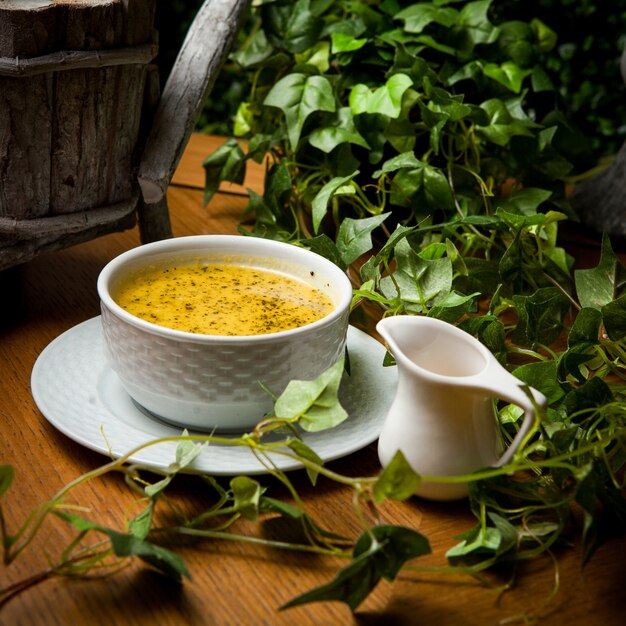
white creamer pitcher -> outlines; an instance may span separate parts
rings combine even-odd
[[[545,407],[547,398],[532,388],[533,402],[523,388],[523,383],[502,367],[490,351],[471,335],[450,324],[434,318],[406,315],[385,318],[377,324],[377,329],[396,360],[398,369],[398,387],[379,439],[378,452],[383,468],[389,463],[397,451],[401,450],[412,468],[421,475],[435,477],[466,475],[484,467],[503,465],[509,461],[535,421],[535,406]],[[506,452],[498,435],[497,419],[494,409],[493,397],[521,406],[524,411],[523,424]],[[467,496],[467,484],[424,481],[418,486],[417,495],[435,500],[452,500]]]

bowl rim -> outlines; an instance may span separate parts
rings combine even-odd
[[[351,283],[346,273],[330,260],[310,250],[286,242],[276,241],[255,236],[210,234],[180,236],[136,246],[114,257],[101,270],[97,279],[97,290],[102,306],[106,307],[110,313],[127,323],[144,331],[164,338],[211,345],[219,344],[264,343],[295,338],[333,324],[345,314],[349,312],[353,293]],[[240,252],[250,257],[270,256],[259,253],[261,249],[273,252],[283,250],[299,256],[304,260],[308,258],[324,266],[327,270],[339,295],[339,302],[332,311],[322,318],[304,326],[276,332],[256,335],[215,335],[189,332],[155,324],[131,314],[116,303],[109,291],[109,285],[112,278],[126,263],[147,256],[157,256],[162,253],[170,253],[180,249],[181,254],[195,246],[212,242],[221,244],[224,248],[232,245],[237,246],[243,245]],[[252,240],[257,251],[252,253],[245,243]],[[237,251],[229,250],[230,255]]]

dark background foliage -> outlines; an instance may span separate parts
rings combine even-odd
[[[155,21],[155,25],[159,33],[159,49],[158,62],[162,81],[166,79],[190,24],[201,5],[203,0],[157,0],[157,11]]]
[[[495,0],[493,7],[494,21],[531,18],[536,16],[558,34],[558,44],[548,59],[548,68],[553,72],[555,84],[559,85],[567,116],[574,121],[591,143],[591,149],[596,158],[616,152],[626,136],[626,90],[620,75],[619,64],[620,56],[626,40],[626,1],[578,0]]]
[[[157,60],[160,71],[161,84],[164,85],[189,27],[193,19],[204,0],[158,0],[155,25],[159,33],[159,54]],[[213,93],[219,93],[220,97],[210,101],[198,120],[198,129],[213,133],[226,135],[230,134],[230,120],[234,114],[241,99],[243,91],[246,87],[246,83],[238,76],[235,66],[228,64],[218,78]]]
[[[589,168],[603,157],[616,153],[626,136],[626,91],[620,75],[619,60],[626,38],[626,0],[523,0],[494,0],[492,7],[492,19],[495,23],[517,19],[528,21],[533,18],[538,18],[557,33],[558,44],[545,61],[560,92],[559,106],[565,116],[575,124],[587,140],[584,150]],[[170,0],[158,3],[156,26],[160,33],[159,65],[164,83],[189,26],[203,0]],[[242,96],[247,90],[246,80],[233,63],[227,63],[219,77],[214,92],[220,94],[220,98],[210,99],[198,122],[198,128],[207,132],[229,134],[231,119]],[[399,0],[399,4],[414,4],[410,1]],[[546,107],[553,109],[555,102],[549,102]],[[245,24],[240,37],[245,36]]]

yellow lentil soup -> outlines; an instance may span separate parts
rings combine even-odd
[[[184,264],[147,270],[122,285],[115,298],[116,302],[128,312],[149,322],[182,331],[214,335],[246,336],[273,333],[309,324],[329,314],[335,308],[329,297],[321,291],[298,279],[264,269],[228,263],[198,264]]]

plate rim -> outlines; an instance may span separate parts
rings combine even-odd
[[[97,336],[98,328],[101,334],[101,316],[95,316],[68,328],[48,343],[37,357],[31,372],[31,395],[40,414],[57,430],[75,442],[110,459],[118,459],[127,453],[112,450],[102,432],[103,426],[111,423],[111,419],[121,421],[119,415],[115,415],[100,396],[100,380],[108,368],[110,376],[115,374],[106,362],[102,348],[102,335]],[[54,414],[44,388],[44,374],[49,363],[74,337],[74,333],[84,333],[97,353],[92,353],[95,371],[86,375],[94,378],[94,401],[103,416],[96,428],[100,434],[98,440],[73,428],[68,419]],[[377,391],[382,391],[381,402],[386,403],[388,408],[394,396],[397,383],[396,368],[383,368],[384,346],[373,337],[354,326],[349,326],[347,346],[359,344],[369,352],[379,352],[381,370],[394,371],[382,377],[386,381]],[[267,469],[256,459],[251,451],[247,449],[249,461],[238,467],[212,463],[201,457],[208,455],[208,448],[199,455],[196,465],[186,468],[186,472],[231,476],[242,474],[251,475],[268,473]],[[130,457],[127,461],[162,470],[166,469],[174,459],[175,441],[173,445],[159,444],[149,447]],[[377,428],[370,428],[369,432],[350,445],[320,455],[325,463],[350,455],[374,442],[378,437],[387,412],[375,418]],[[300,462],[282,457],[273,460],[281,471],[289,471],[304,468]],[[304,441],[315,450],[316,437],[329,437],[328,433],[337,432],[340,426],[317,433],[303,433]],[[147,460],[143,453],[147,450],[153,451],[163,446],[168,446],[167,458],[158,462]],[[147,416],[138,409],[148,423],[182,434],[183,428],[178,428]],[[129,432],[138,433],[138,427],[128,425]],[[241,446],[222,446],[226,448],[246,448]],[[64,367],[61,376],[69,376]],[[165,458],[165,449],[158,455]],[[147,441],[157,438],[153,435]],[[128,451],[140,444],[136,443]],[[374,366],[373,360],[368,366]]]

